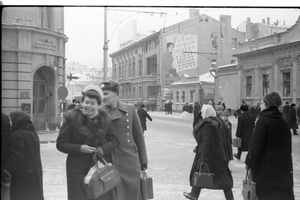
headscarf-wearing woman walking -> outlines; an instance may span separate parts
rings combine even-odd
[[[1,179],[8,179],[4,177],[11,177],[10,194],[11,200],[44,200],[43,191],[43,180],[42,176],[43,174],[40,153],[40,143],[39,138],[36,132],[29,115],[25,112],[21,111],[15,111],[10,114],[12,125],[10,134],[8,136],[7,151],[7,159],[4,164],[4,169],[1,174]]]
[[[100,104],[101,106],[103,96],[102,91],[98,86],[92,85],[83,88],[82,103],[83,111],[79,108],[72,109],[67,111],[64,116],[65,120],[60,130],[57,140],[57,149],[62,152],[68,154],[66,166],[67,177],[68,199],[71,200],[87,200],[83,186],[83,179],[90,169],[94,152],[97,152],[97,156],[102,156],[109,162],[111,162],[110,153],[116,149],[119,143],[116,133],[112,127],[111,120],[107,112],[100,109]],[[112,200],[116,199],[116,192],[114,188],[98,198],[102,200],[106,199],[108,200]]]
[[[279,92],[274,91],[265,95],[261,102],[261,113],[255,127],[252,141],[245,161],[247,170],[251,170],[253,181],[256,182],[256,191],[258,199],[265,200],[294,200],[293,183],[293,168],[291,144],[291,136],[289,127],[278,108],[282,103],[281,96]]]
[[[214,173],[213,182],[214,183],[212,188],[206,188],[209,189],[223,189],[225,194],[226,200],[230,200],[234,199],[231,188],[233,187],[233,181],[232,176],[227,164],[224,151],[222,144],[220,132],[221,121],[216,118],[216,113],[214,109],[211,105],[203,105],[201,110],[203,119],[195,126],[193,133],[194,137],[198,143],[196,153],[192,167],[190,175],[190,184],[192,187],[191,192],[189,193],[184,192],[184,196],[189,199],[193,200],[197,200],[200,194],[201,188],[193,185],[193,178],[194,172],[199,172],[201,166],[209,166],[210,173]]]

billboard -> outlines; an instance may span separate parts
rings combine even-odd
[[[166,37],[165,43],[163,48],[163,52],[162,62],[163,70],[164,86],[167,86],[171,84],[175,81],[179,79],[182,75],[186,73],[192,69],[197,68],[197,54],[185,53],[185,51],[197,51],[198,43],[198,36],[193,34],[173,34]]]

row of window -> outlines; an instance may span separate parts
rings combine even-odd
[[[286,72],[282,73],[283,78],[283,82],[282,93],[283,97],[290,97],[291,93],[290,88],[290,72]],[[269,74],[265,74],[263,75],[262,76],[262,96],[263,96],[269,92],[269,83],[270,79],[269,78]],[[251,97],[252,95],[252,76],[246,76],[246,97]]]
[[[176,91],[176,103],[183,102],[185,103],[186,101],[186,92],[184,91],[178,92],[180,91]],[[194,95],[195,91],[194,90],[190,90],[192,91],[189,91],[189,97],[190,103],[193,103],[194,101]],[[181,92],[181,97],[180,95]]]
[[[142,86],[139,86],[138,89],[138,95],[136,92],[136,88],[138,87],[132,87],[122,89],[120,93],[120,98],[123,99],[142,99],[143,97],[143,93]],[[147,89],[148,89],[147,92],[148,92],[147,97],[148,99],[152,99],[156,98],[157,95],[156,95],[158,91],[157,90],[156,86],[148,86]]]

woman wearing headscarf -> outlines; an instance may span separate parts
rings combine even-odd
[[[193,177],[195,172],[199,172],[200,168],[202,169],[208,167],[210,173],[214,173],[213,182],[213,186],[206,189],[223,189],[225,196],[226,200],[230,200],[234,199],[232,191],[233,183],[232,176],[227,164],[224,151],[222,144],[220,132],[220,128],[221,124],[220,120],[216,118],[216,113],[214,109],[211,105],[203,105],[201,110],[203,119],[195,126],[193,133],[194,137],[197,142],[196,154],[193,163],[190,175],[190,184],[192,188],[190,193],[184,192],[183,194],[187,199],[196,200],[198,199],[202,188],[193,185]]]
[[[251,170],[253,180],[256,184],[256,192],[258,199],[267,200],[294,200],[293,183],[293,169],[291,136],[289,127],[282,114],[277,108],[282,104],[281,96],[279,92],[274,91],[265,95],[261,102],[261,114],[256,124],[252,141],[245,161],[247,170]]]
[[[83,179],[87,174],[91,166],[94,153],[96,152],[99,157],[104,157],[106,161],[111,162],[110,153],[116,149],[119,143],[117,136],[113,128],[112,129],[111,119],[106,111],[100,109],[100,104],[101,106],[103,96],[102,91],[98,86],[91,85],[84,88],[82,94],[82,110],[79,108],[75,108],[67,111],[64,116],[65,120],[60,130],[57,140],[57,149],[62,152],[68,154],[66,167],[67,177],[68,199],[71,200],[87,200],[87,198],[83,186]],[[114,188],[101,196],[97,199],[105,200],[103,199],[112,200],[116,199],[116,192]]]
[[[25,112],[21,111],[15,111],[10,113],[10,117],[12,124],[11,131],[8,137],[7,150],[7,159],[4,164],[4,169],[1,173],[1,179],[3,178],[7,179],[11,177],[10,190],[10,194],[11,200],[43,200],[43,188],[42,167],[40,155],[40,144],[39,139],[31,120],[29,115]]]

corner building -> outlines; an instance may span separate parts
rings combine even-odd
[[[44,130],[46,129],[55,130],[57,121],[60,111],[60,101],[57,92],[59,87],[65,85],[65,45],[68,39],[64,33],[64,12],[63,7],[4,7],[2,11],[2,81],[2,105],[1,103],[2,112],[8,114],[13,111],[22,110],[29,113],[37,130]]]

